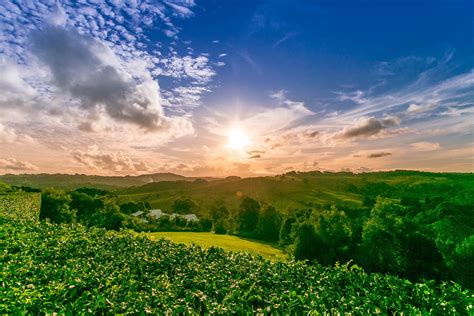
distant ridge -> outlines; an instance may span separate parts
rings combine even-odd
[[[172,173],[157,173],[132,176],[128,175],[124,176],[103,176],[95,175],[73,174],[52,174],[43,173],[39,174],[18,174],[20,175],[10,174],[0,175],[0,180],[11,185],[20,186],[25,186],[37,188],[53,187],[67,189],[73,189],[84,186],[106,189],[111,189],[145,185],[149,183],[168,181],[187,181],[191,182],[200,179],[208,181],[216,180],[219,178],[207,177],[187,177]]]
[[[376,171],[360,173],[355,173],[348,171],[340,172],[316,171],[291,171],[280,175],[253,177],[242,178],[238,176],[229,176],[224,178],[214,177],[188,177],[172,173],[159,173],[145,174],[133,176],[129,175],[121,176],[109,176],[74,174],[49,174],[45,173],[35,174],[8,174],[0,175],[0,181],[4,182],[11,185],[38,188],[54,187],[68,190],[86,186],[95,188],[111,190],[145,186],[150,184],[164,182],[192,182],[196,184],[204,184],[207,182],[212,182],[211,186],[226,183],[251,183],[261,181],[264,179],[278,179],[286,176],[291,178],[294,177],[302,179],[308,176],[348,176],[378,178],[385,178],[405,176],[429,176],[438,177],[442,176],[459,177],[469,177],[474,173],[438,172],[433,172],[409,170]]]

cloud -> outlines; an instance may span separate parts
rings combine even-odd
[[[20,161],[14,158],[10,158],[2,159],[0,157],[0,169],[4,170],[21,171],[35,171],[40,169],[36,166],[26,161]]]
[[[24,104],[26,99],[29,99],[36,95],[35,90],[23,79],[22,74],[26,71],[24,66],[18,65],[10,60],[1,57],[0,62],[0,92],[1,90],[0,99],[0,105],[8,107],[17,107]]]
[[[144,162],[137,162],[120,152],[114,153],[100,151],[97,145],[89,146],[89,147],[86,151],[78,150],[73,150],[69,152],[75,160],[81,164],[91,169],[111,171],[121,173],[133,173],[150,171],[152,169]]]
[[[190,17],[194,14],[193,13],[188,7],[189,6],[193,6],[195,5],[194,1],[169,1],[165,1],[165,5],[166,4],[172,8],[173,8],[175,16],[176,15],[182,17]]]
[[[169,128],[169,118],[165,117],[161,102],[158,84],[151,77],[148,72],[143,72],[138,82],[120,67],[120,61],[114,53],[103,44],[89,36],[79,34],[76,30],[55,26],[47,26],[43,29],[35,31],[31,34],[32,51],[42,64],[46,66],[50,72],[51,78],[50,82],[61,94],[69,95],[79,101],[79,106],[93,115],[102,107],[110,117],[119,121],[131,123],[150,131]]]
[[[277,48],[278,46],[292,38],[299,34],[295,32],[291,32],[286,34],[285,35],[275,42],[274,43],[272,46],[273,49]]]
[[[10,1],[2,3],[2,14],[0,14],[0,25],[5,26],[8,31],[4,36],[8,39],[4,42],[0,41],[0,51],[9,56],[16,56],[20,59],[24,59],[23,50],[23,44],[27,42],[27,33],[45,23],[70,26],[78,29],[80,33],[87,34],[113,45],[116,52],[123,57],[140,52],[140,57],[148,59],[152,56],[142,50],[143,46],[148,40],[145,30],[153,27],[161,30],[173,38],[179,33],[180,29],[174,25],[173,17],[180,18],[190,18],[193,14],[191,10],[196,4],[191,0],[168,0],[162,1],[152,0],[130,1],[79,1],[65,0],[59,1],[37,0],[35,1],[20,1],[15,3]]]
[[[269,97],[280,101],[283,101],[287,99],[287,91],[282,89],[283,90],[279,90],[269,95]]]
[[[366,100],[368,99],[364,98],[364,92],[357,90],[358,91],[348,92],[336,92],[334,93],[338,96],[338,100],[342,101],[346,101],[348,100],[353,102],[357,104],[362,104],[368,101]]]
[[[407,112],[410,113],[416,113],[422,111],[423,108],[421,106],[414,103],[412,103],[412,105],[411,103],[407,109]]]
[[[403,115],[413,116],[415,114],[425,112],[435,114],[448,106],[455,106],[466,102],[474,97],[474,70],[452,76],[445,74],[448,68],[447,64],[452,57],[452,53],[450,53],[436,63],[430,58],[427,59],[410,57],[409,59],[417,63],[421,63],[423,71],[419,72],[415,70],[416,77],[408,76],[410,82],[400,86],[398,82],[396,87],[386,88],[385,92],[374,93],[372,88],[365,92],[358,90],[351,92],[336,92],[339,101],[350,100],[359,105],[344,112],[337,118],[347,120],[354,119],[363,116],[377,116],[383,113],[393,113],[398,116]]]
[[[427,142],[416,142],[409,145],[416,150],[421,151],[430,151],[438,149],[441,147],[439,143]]]
[[[392,153],[386,152],[374,152],[376,153],[372,153],[367,156],[367,158],[378,158],[392,155]]]
[[[249,156],[249,159],[256,159],[261,158],[261,155],[260,154],[257,154]]]
[[[344,128],[340,133],[336,134],[336,138],[349,139],[351,138],[368,137],[374,136],[379,134],[386,129],[400,123],[399,119],[394,117],[390,117],[382,120],[377,119],[374,117],[370,117],[368,118],[362,118],[357,121],[355,125]]]
[[[313,138],[319,135],[321,133],[318,131],[308,131],[305,133],[305,137],[306,136],[310,138]]]
[[[193,80],[197,83],[201,83],[201,84],[209,82],[211,78],[215,75],[215,71],[208,65],[209,61],[208,57],[204,55],[201,55],[197,57],[188,56],[182,57],[176,56],[172,56],[169,58],[165,58],[161,60],[161,62],[165,69],[161,73],[161,75],[168,76],[179,79],[184,78],[188,78]]]
[[[249,155],[259,154],[263,154],[266,152],[262,150],[252,150],[247,152]]]
[[[30,136],[26,134],[20,134],[12,128],[9,127],[0,122],[0,143],[18,144],[22,143],[23,144],[28,144],[30,145],[35,143],[35,140]]]

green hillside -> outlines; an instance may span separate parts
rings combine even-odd
[[[208,209],[216,202],[223,203],[229,208],[237,208],[243,196],[248,196],[263,202],[269,202],[281,211],[293,208],[313,207],[318,204],[333,204],[357,207],[362,204],[365,196],[374,196],[380,195],[399,200],[401,196],[414,196],[421,198],[438,194],[449,194],[450,190],[455,190],[459,187],[474,193],[474,174],[468,174],[428,173],[407,171],[395,171],[358,174],[346,173],[325,173],[315,172],[297,173],[293,172],[282,175],[270,177],[247,178],[243,179],[237,178],[223,179],[210,182],[187,182],[183,181],[151,183],[138,187],[134,187],[117,191],[120,202],[135,201],[148,201],[152,207],[169,210],[177,198],[189,198],[196,202],[202,209]]]

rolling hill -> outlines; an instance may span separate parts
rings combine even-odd
[[[146,174],[135,176],[106,176],[75,174],[44,174],[22,174],[18,175],[10,174],[0,175],[0,180],[8,184],[18,186],[25,186],[37,188],[53,187],[65,189],[74,189],[80,187],[91,187],[101,189],[107,189],[111,190],[119,188],[144,185],[148,183],[166,181],[194,181],[201,178],[191,177],[187,177],[171,173],[162,173]],[[210,181],[216,179],[208,177],[203,180]]]
[[[270,203],[282,211],[293,208],[305,208],[312,207],[318,204],[334,204],[347,206],[348,208],[361,206],[366,196],[374,198],[379,195],[395,199],[407,196],[422,198],[426,196],[450,194],[448,192],[463,190],[474,194],[474,174],[468,174],[411,172],[413,171],[394,171],[357,174],[341,172],[337,173],[306,172],[302,173],[292,172],[285,174],[271,177],[241,178],[231,177],[208,182],[202,181],[191,182],[187,181],[166,181],[123,189],[116,191],[121,202],[134,201],[147,201],[154,207],[169,210],[177,198],[190,198],[203,209],[207,209],[216,203],[223,204],[230,208],[237,208],[243,196],[248,196],[263,202]]]

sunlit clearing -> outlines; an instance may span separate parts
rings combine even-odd
[[[232,129],[231,129],[228,134],[228,142],[225,147],[231,149],[241,151],[247,146],[248,146],[250,142],[249,138],[245,133],[240,127],[236,127]]]

